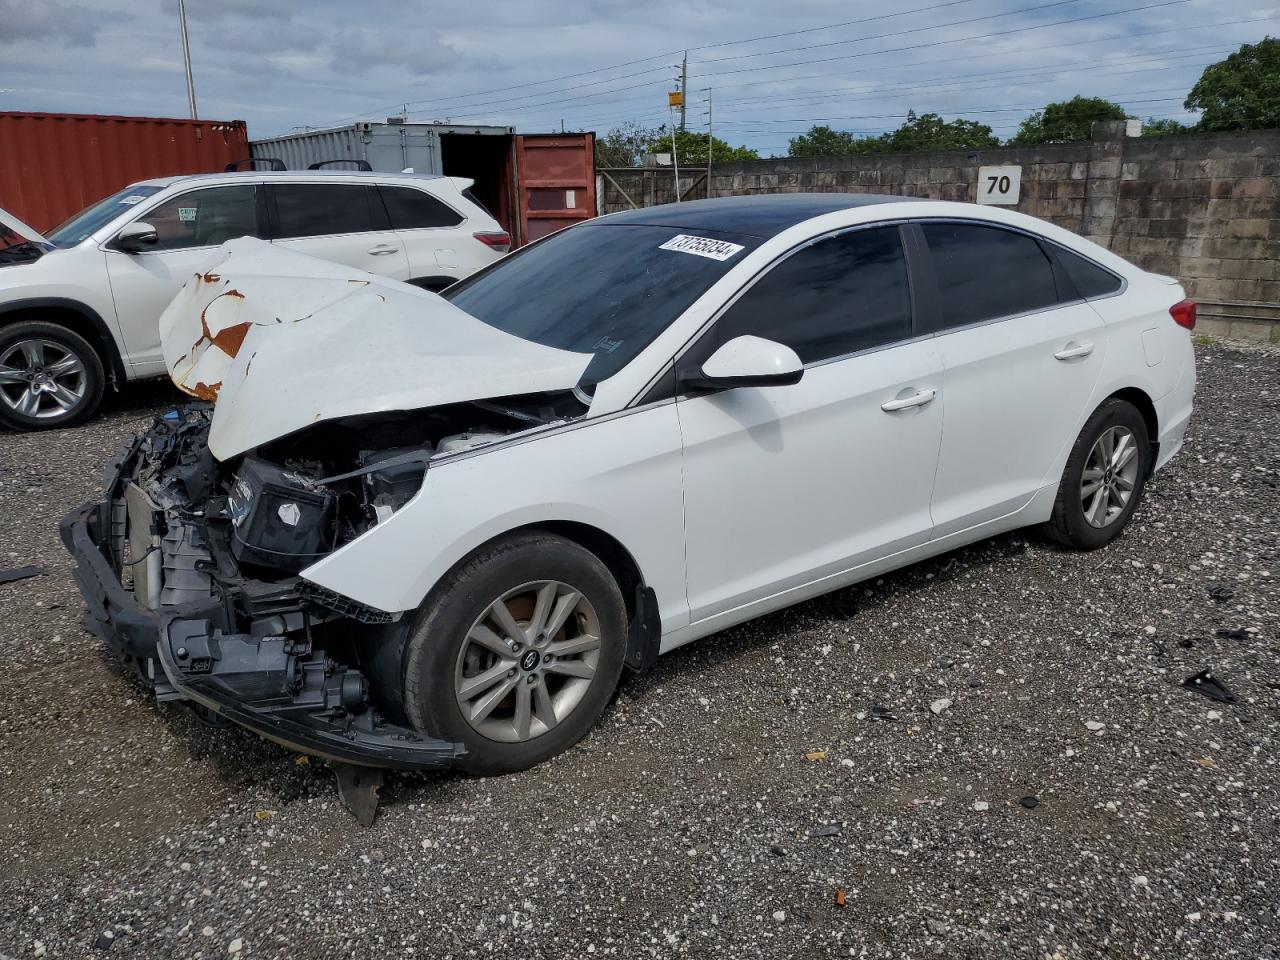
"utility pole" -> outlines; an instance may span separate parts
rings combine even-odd
[[[190,118],[194,120],[198,119],[189,45],[185,4],[185,0],[178,0],[178,6],[180,22],[181,38],[185,69]]]
[[[685,51],[681,68],[681,78],[680,87],[682,98],[680,109],[680,128],[682,132],[686,129],[686,109],[685,102],[687,98],[688,66],[687,51]]]
[[[706,175],[706,194],[707,198],[711,198],[711,186],[712,164],[713,145],[714,141],[712,129],[713,110],[712,93],[712,88],[706,88],[708,109],[707,111],[708,131],[708,153]]]

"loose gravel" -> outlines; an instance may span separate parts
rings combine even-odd
[[[148,958],[732,956],[1280,958],[1280,737],[1280,355],[1202,344],[1198,406],[1186,448],[1156,480],[1126,536],[1097,554],[1068,553],[1022,534],[1003,536],[719,634],[665,657],[649,676],[628,678],[597,731],[570,753],[525,774],[487,781],[450,775],[392,777],[376,825],[362,831],[337,801],[329,770],[237,730],[206,730],[176,706],[158,706],[78,628],[81,605],[54,527],[66,509],[96,493],[100,465],[130,431],[171,398],[164,387],[129,390],[103,417],[78,430],[38,435],[0,434],[0,567],[42,564],[45,576],[0,586],[0,950],[13,958],[122,956]],[[1208,668],[1238,699],[1222,704],[1181,686],[1184,678]]]

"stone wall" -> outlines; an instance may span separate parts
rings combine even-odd
[[[1200,332],[1280,341],[1280,130],[1148,138],[1125,136],[1123,123],[1096,123],[1093,141],[1040,147],[752,161],[713,166],[710,196],[786,192],[867,192],[975,202],[979,166],[1020,165],[1021,189],[1017,210],[1052,222],[1083,235],[1150,270],[1178,277],[1200,304]],[[601,204],[604,212],[675,201],[675,180],[671,168],[601,171]],[[681,170],[681,192],[686,200],[707,196],[705,169]]]

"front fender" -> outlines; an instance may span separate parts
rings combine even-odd
[[[379,609],[391,612],[414,610],[447,572],[479,546],[516,528],[558,521],[585,524],[612,536],[631,553],[650,587],[655,591],[664,633],[688,624],[684,577],[684,529],[680,434],[672,402],[570,425],[430,465],[420,492],[393,516],[302,572],[304,579]]]

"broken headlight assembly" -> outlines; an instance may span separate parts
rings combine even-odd
[[[254,456],[244,457],[229,486],[226,514],[231,523],[231,550],[238,563],[296,573],[372,526],[385,521],[421,488],[430,451],[413,448],[361,452],[357,469],[334,476],[321,477],[292,466],[281,467]]]
[[[254,457],[245,457],[237,471],[228,496],[228,515],[231,522],[231,548],[238,562],[296,572],[330,551],[334,545],[336,496],[324,488],[311,486],[304,477]]]

